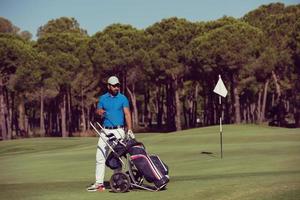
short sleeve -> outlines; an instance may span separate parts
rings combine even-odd
[[[123,103],[123,107],[126,108],[124,107],[129,108],[129,102],[126,96],[124,96]]]
[[[99,97],[98,104],[97,105],[97,109],[103,109],[103,98]]]

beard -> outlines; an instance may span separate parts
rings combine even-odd
[[[117,90],[111,90],[109,91],[111,95],[116,96],[118,96],[116,95],[120,92]]]

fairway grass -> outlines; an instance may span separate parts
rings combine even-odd
[[[252,125],[228,125],[223,127],[224,131],[223,136],[224,158],[220,158],[219,130],[218,126],[194,129],[166,134],[156,134],[150,133],[136,134],[138,140],[144,143],[148,152],[158,154],[169,166],[171,179],[167,190],[159,192],[151,192],[140,190],[136,190],[121,194],[108,191],[103,192],[90,193],[85,190],[86,186],[94,181],[95,157],[97,138],[42,138],[24,139],[0,142],[0,200],[73,200],[77,199],[88,200],[92,199],[103,200],[131,200],[135,199],[144,200],[172,199],[193,200],[300,200],[300,129],[290,129]],[[111,177],[111,170],[107,169],[106,174],[106,181]],[[200,152],[209,152],[212,154],[204,154]]]

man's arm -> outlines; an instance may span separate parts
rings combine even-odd
[[[132,122],[130,110],[128,107],[124,107],[123,110],[124,110],[125,118],[128,130],[132,130]]]
[[[103,98],[99,97],[99,102],[98,100],[96,114],[97,114],[103,118],[105,113],[105,110],[103,108]]]

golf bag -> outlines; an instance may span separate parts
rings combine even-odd
[[[114,147],[114,152],[110,153],[106,160],[106,165],[112,169],[118,169],[122,167],[122,164],[119,158],[120,157],[124,156],[128,153],[132,162],[140,174],[150,183],[154,183],[155,187],[161,189],[169,182],[168,169],[167,165],[156,155],[148,155],[143,144],[134,140],[130,140],[123,144],[119,143]]]
[[[128,150],[129,155],[130,153],[130,158],[140,173],[142,173],[145,178],[148,182],[153,183],[157,188],[161,188],[165,186],[169,181],[168,172],[168,168],[166,164],[162,162],[160,158],[156,155],[148,155],[143,144],[139,143],[132,145]]]
[[[118,139],[112,134],[106,133],[104,128],[96,121],[97,126],[101,128],[102,134],[92,122],[89,122],[91,126],[99,136],[106,144],[110,151],[105,163],[109,167],[115,171],[110,180],[110,185],[111,189],[115,192],[126,192],[130,189],[138,188],[150,191],[159,191],[166,188],[167,183],[169,182],[168,169],[167,165],[161,161],[159,157],[155,155],[149,155],[146,153],[144,145],[131,138],[122,139]],[[153,185],[144,184],[144,180],[146,180],[150,183],[155,184]],[[103,138],[102,132],[108,139]],[[128,161],[125,164],[124,160]]]

